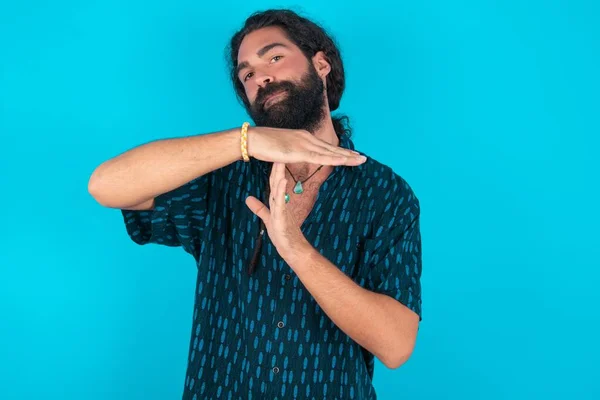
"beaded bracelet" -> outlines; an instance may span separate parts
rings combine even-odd
[[[247,133],[249,125],[249,123],[248,122],[244,122],[241,129],[241,150],[243,159],[246,163],[250,161],[248,154],[247,147]]]

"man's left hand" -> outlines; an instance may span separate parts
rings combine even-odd
[[[268,208],[259,200],[255,197],[249,195],[246,199],[246,204],[253,213],[263,220],[270,238],[279,253],[284,259],[297,253],[308,246],[308,242],[298,226],[297,222],[292,214],[286,206],[285,199],[285,193],[287,182],[285,175],[285,163],[275,162],[274,161],[269,181],[270,187],[269,206]]]

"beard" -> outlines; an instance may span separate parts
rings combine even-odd
[[[246,109],[257,126],[293,129],[302,129],[314,133],[321,123],[325,116],[325,108],[324,85],[313,65],[309,64],[308,70],[301,79],[299,84],[288,81],[275,82],[259,89],[255,102]],[[283,97],[272,104],[265,110],[264,105],[265,99],[270,95],[279,91],[287,92]]]

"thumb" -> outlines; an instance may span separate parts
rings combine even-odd
[[[270,216],[270,210],[259,200],[255,197],[249,195],[246,199],[246,204],[251,211],[265,222],[265,225],[268,221]]]

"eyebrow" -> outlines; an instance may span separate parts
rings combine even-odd
[[[272,43],[267,45],[263,47],[256,52],[259,57],[263,57],[267,52],[276,47],[283,47],[289,50],[289,46],[285,45],[286,44],[275,42],[277,43]],[[244,62],[239,63],[237,67],[236,68],[236,75],[239,75],[240,71],[250,66],[248,62],[246,61],[242,61]]]

